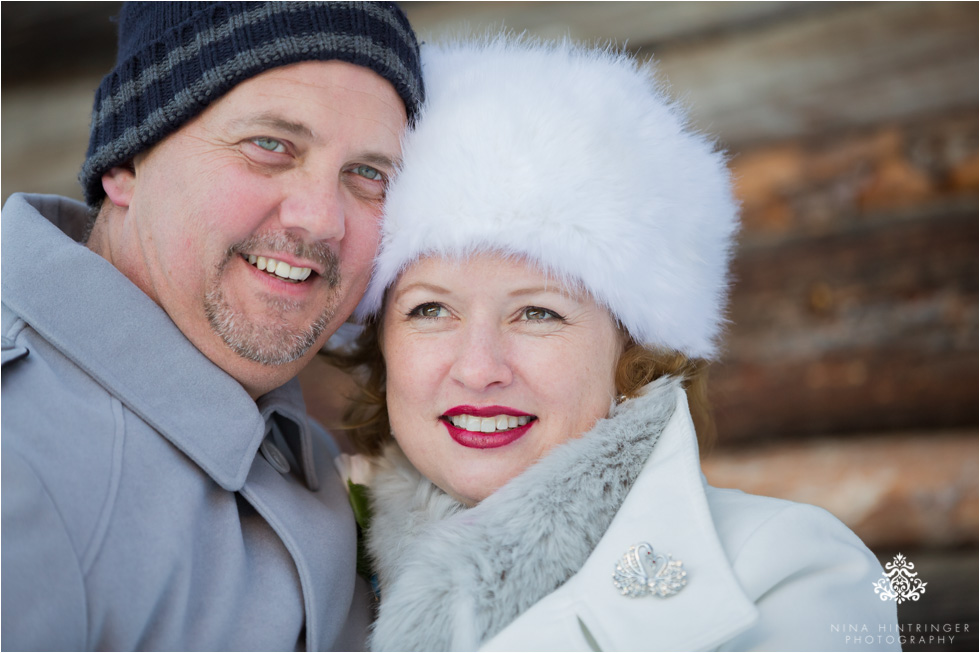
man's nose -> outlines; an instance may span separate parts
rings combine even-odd
[[[469,324],[464,327],[463,336],[458,343],[453,364],[450,373],[453,380],[467,388],[478,392],[497,387],[507,387],[513,380],[513,370],[504,339],[498,329],[488,325]]]
[[[325,176],[316,179],[306,178],[296,182],[281,203],[279,219],[284,228],[306,231],[309,239],[314,241],[329,240],[341,240],[345,234],[346,206],[339,179],[331,179]]]

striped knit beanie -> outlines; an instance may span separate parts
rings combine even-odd
[[[309,60],[339,60],[366,67],[388,80],[404,101],[409,119],[413,119],[424,94],[417,41],[404,13],[394,2],[126,2],[120,12],[117,64],[103,79],[95,95],[89,146],[79,179],[89,206],[97,206],[105,196],[100,177],[110,168],[124,164],[177,129],[239,83],[272,68]]]

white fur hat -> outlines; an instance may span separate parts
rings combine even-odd
[[[739,218],[725,159],[706,138],[689,130],[682,110],[668,99],[649,73],[628,55],[563,42],[546,44],[504,36],[480,41],[423,46],[422,59],[427,98],[416,127],[403,138],[403,168],[388,190],[381,246],[370,285],[356,313],[361,320],[378,312],[386,290],[410,263],[429,255],[458,259],[480,252],[498,252],[532,261],[564,283],[582,286],[617,318],[637,342],[704,358],[714,357],[726,302],[728,267]]]

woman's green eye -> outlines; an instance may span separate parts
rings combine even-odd
[[[527,320],[533,320],[535,321],[540,320],[555,319],[560,317],[556,313],[539,307],[528,307],[524,309],[522,317]]]
[[[383,179],[382,173],[373,167],[366,165],[360,165],[355,167],[352,171],[357,174],[371,180],[379,181]]]
[[[262,137],[258,138],[254,138],[252,142],[261,148],[271,152],[283,153],[287,152],[285,146],[282,142],[271,138]]]
[[[410,312],[411,315],[427,318],[432,318],[447,317],[449,314],[447,310],[442,306],[438,304],[433,304],[424,304],[417,307]]]

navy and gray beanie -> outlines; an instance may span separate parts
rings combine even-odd
[[[124,164],[177,129],[239,83],[269,69],[307,60],[339,60],[366,67],[388,80],[404,101],[410,121],[424,97],[417,39],[402,10],[394,2],[126,2],[120,13],[117,64],[103,79],[95,95],[89,146],[79,179],[89,206],[97,206],[105,196],[100,177],[110,168]]]

